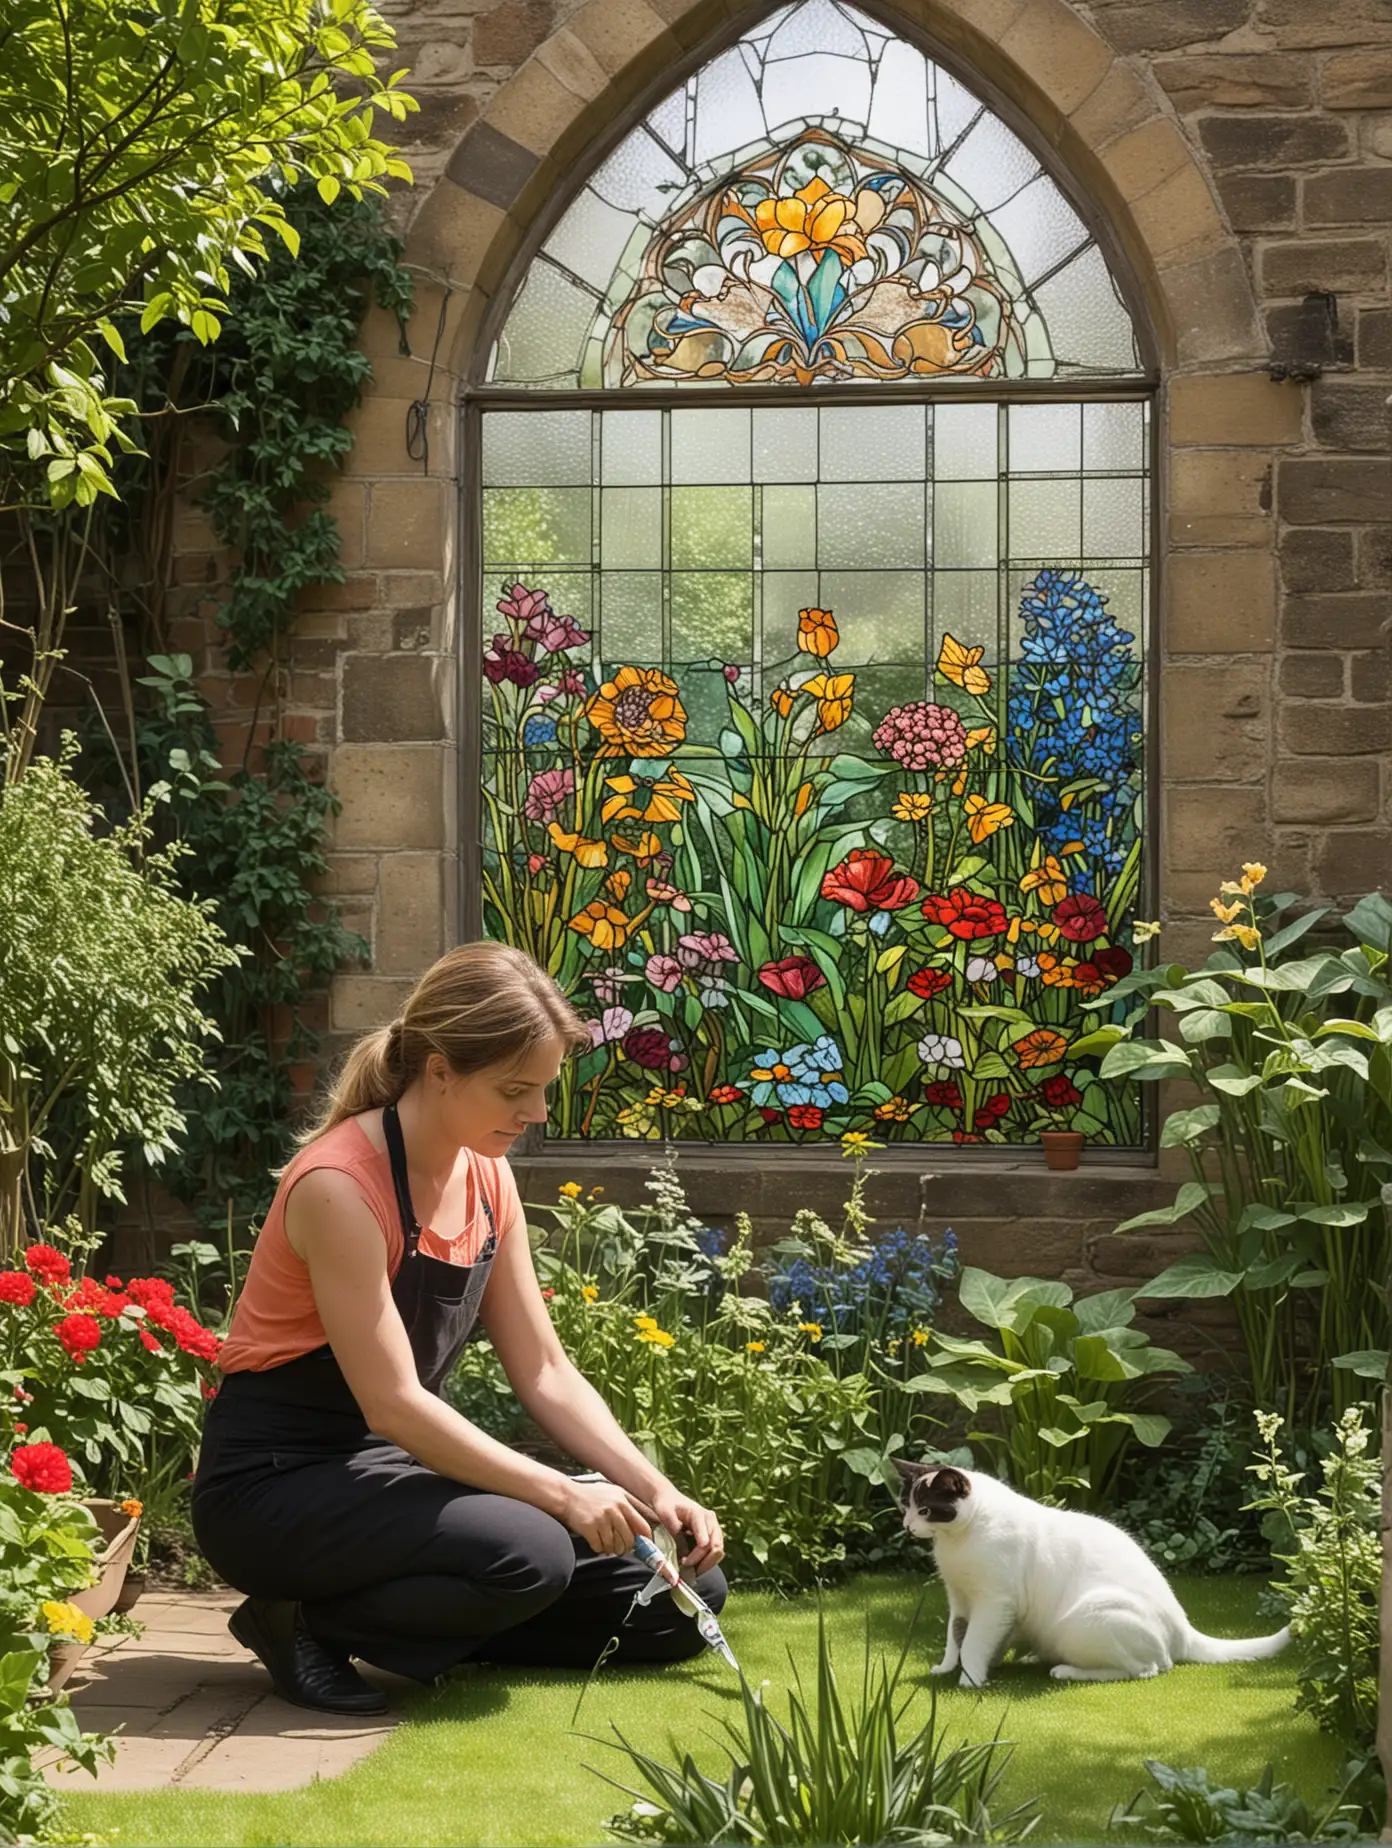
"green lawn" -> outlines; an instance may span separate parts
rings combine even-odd
[[[70,1798],[66,1827],[103,1832],[125,1848],[149,1844],[209,1845],[482,1844],[598,1844],[605,1818],[627,1803],[585,1768],[598,1765],[621,1777],[626,1762],[582,1735],[607,1734],[610,1724],[660,1756],[674,1730],[696,1744],[709,1713],[735,1712],[738,1691],[732,1671],[710,1656],[673,1670],[600,1671],[572,1728],[583,1675],[482,1669],[413,1701],[407,1723],[371,1758],[343,1778],[294,1793],[262,1797],[197,1793]],[[947,1688],[941,1700],[951,1737],[982,1738],[997,1727],[1018,1745],[1007,1784],[1010,1797],[1042,1796],[1041,1842],[1101,1842],[1112,1803],[1135,1794],[1145,1755],[1177,1764],[1206,1764],[1225,1781],[1254,1779],[1268,1758],[1309,1797],[1334,1779],[1339,1749],[1293,1710],[1292,1658],[1263,1663],[1181,1668],[1158,1680],[1110,1685],[1060,1685],[1035,1666],[1006,1667],[983,1697]],[[726,1631],[748,1677],[771,1680],[779,1714],[791,1651],[807,1681],[816,1646],[816,1601],[735,1593],[727,1610]],[[828,1629],[845,1690],[855,1685],[868,1621],[873,1646],[897,1650],[922,1584],[911,1576],[865,1576],[825,1596]],[[1178,1592],[1199,1627],[1221,1634],[1254,1634],[1275,1626],[1256,1613],[1260,1579],[1180,1580]],[[908,1677],[924,1699],[945,1626],[941,1587],[934,1583],[925,1602],[923,1639],[911,1652]]]

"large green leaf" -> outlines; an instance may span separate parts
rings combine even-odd
[[[1334,1357],[1331,1363],[1334,1367],[1352,1372],[1359,1377],[1384,1382],[1389,1382],[1389,1351],[1384,1349],[1354,1351]]]
[[[1174,1048],[1133,1040],[1125,1040],[1113,1046],[1104,1057],[1100,1069],[1102,1077],[1110,1079],[1130,1077],[1143,1081],[1156,1081],[1167,1078],[1192,1076],[1192,1069],[1188,1057],[1181,1048]]]
[[[959,1286],[959,1296],[962,1306],[977,1320],[987,1326],[1019,1333],[1027,1325],[1036,1307],[1045,1303],[1065,1308],[1072,1300],[1072,1290],[1062,1282],[1028,1277],[1003,1279],[969,1265],[963,1269]]]
[[[1243,1273],[1224,1270],[1205,1254],[1194,1254],[1178,1260],[1137,1291],[1142,1298],[1175,1299],[1203,1299],[1228,1295],[1243,1282]]]
[[[1221,1107],[1216,1104],[1206,1104],[1173,1112],[1166,1118],[1159,1145],[1164,1148],[1182,1145],[1194,1140],[1207,1131],[1216,1127],[1221,1119]]]
[[[1378,891],[1358,900],[1344,920],[1345,926],[1359,942],[1385,952],[1392,951],[1392,904]]]
[[[1111,1348],[1103,1333],[1092,1333],[1079,1336],[1074,1344],[1075,1365],[1080,1379],[1099,1381],[1121,1381],[1138,1377],[1141,1370],[1132,1362],[1129,1356]]]
[[[1135,1290],[1122,1288],[1100,1292],[1075,1300],[1073,1307],[1081,1331],[1091,1334],[1124,1326],[1135,1318]]]
[[[1115,1228],[1118,1233],[1153,1225],[1173,1225],[1188,1217],[1203,1204],[1218,1187],[1218,1183],[1186,1182],[1179,1189],[1172,1206],[1152,1210],[1132,1217]]]

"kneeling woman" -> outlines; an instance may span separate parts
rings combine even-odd
[[[507,946],[476,942],[445,955],[420,981],[397,1022],[365,1037],[350,1053],[322,1118],[280,1177],[221,1356],[222,1384],[210,1407],[191,1504],[196,1538],[215,1570],[247,1596],[228,1627],[265,1664],[280,1695],[302,1705],[342,1712],[380,1711],[386,1702],[351,1666],[351,1657],[427,1682],[462,1660],[589,1668],[614,1634],[620,1662],[664,1662],[697,1653],[702,1639],[666,1595],[629,1611],[648,1574],[630,1552],[635,1534],[650,1535],[649,1514],[688,1540],[698,1591],[716,1611],[725,1599],[722,1534],[714,1515],[677,1489],[644,1458],[560,1347],[538,1287],[520,1202],[505,1154],[520,1132],[546,1118],[545,1092],[567,1057],[588,1039],[557,987],[535,963]],[[477,1321],[490,1338],[522,1406],[565,1451],[609,1480],[578,1482],[495,1441],[443,1402],[441,1388]]]

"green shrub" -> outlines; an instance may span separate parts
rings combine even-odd
[[[906,1392],[950,1397],[973,1416],[985,1407],[997,1410],[1003,1430],[979,1429],[967,1435],[992,1450],[1006,1479],[1020,1492],[1041,1501],[1105,1509],[1115,1496],[1120,1468],[1133,1438],[1154,1449],[1171,1430],[1168,1417],[1136,1409],[1137,1383],[1158,1375],[1189,1373],[1189,1364],[1169,1350],[1152,1347],[1146,1335],[1132,1327],[1136,1291],[1112,1290],[1076,1300],[1065,1283],[1028,1277],[1004,1280],[968,1266],[959,1283],[961,1307],[997,1336],[997,1343],[934,1334],[926,1371],[906,1383]]]
[[[741,1842],[775,1844],[1019,1842],[1037,1821],[1033,1802],[992,1813],[1013,1749],[998,1738],[947,1750],[934,1696],[926,1723],[906,1738],[901,1731],[908,1699],[899,1688],[909,1640],[891,1670],[866,1642],[859,1703],[842,1698],[820,1618],[815,1699],[808,1701],[798,1676],[786,1725],[775,1716],[761,1691],[741,1681],[742,1713],[738,1719],[719,1718],[730,1769],[723,1780],[709,1775],[673,1740],[674,1763],[663,1763],[619,1737],[613,1749],[626,1755],[645,1789],[604,1779],[635,1799],[629,1810],[610,1819],[607,1831],[621,1840],[669,1843]]]
[[[1132,1448],[1124,1465],[1122,1489],[1110,1518],[1138,1540],[1162,1570],[1228,1574],[1270,1570],[1270,1549],[1259,1512],[1250,1508],[1250,1414],[1235,1405],[1222,1382],[1200,1373],[1178,1381],[1175,1389],[1200,1407],[1196,1424],[1188,1430],[1173,1430],[1161,1449]]]
[[[1257,1784],[1242,1790],[1211,1786],[1205,1769],[1176,1769],[1151,1759],[1143,1762],[1157,1788],[1140,1792],[1128,1808],[1113,1811],[1110,1827],[1140,1826],[1155,1840],[1200,1843],[1225,1842],[1294,1842],[1355,1841],[1362,1838],[1359,1803],[1350,1800],[1348,1783],[1330,1795],[1319,1809],[1312,1811],[1291,1785],[1274,1783],[1274,1768],[1268,1764]]]

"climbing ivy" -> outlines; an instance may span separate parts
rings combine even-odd
[[[372,368],[356,344],[362,315],[373,297],[406,324],[412,284],[375,201],[322,201],[311,187],[281,196],[300,240],[297,259],[284,250],[231,290],[221,339],[205,350],[168,325],[130,341],[123,390],[141,406],[151,433],[145,458],[124,462],[121,501],[110,513],[113,557],[146,586],[135,599],[152,641],[130,715],[136,776],[122,775],[110,727],[89,727],[89,758],[114,810],[142,787],[162,789],[165,825],[192,849],[178,864],[187,890],[217,900],[219,925],[247,953],[223,977],[208,1006],[223,1036],[211,1059],[220,1087],[190,1100],[189,1131],[178,1159],[159,1170],[158,1181],[209,1225],[260,1219],[275,1187],[269,1175],[291,1152],[294,1063],[311,1057],[320,1043],[304,1017],[305,1004],[345,962],[367,957],[369,945],[343,927],[334,904],[314,896],[327,826],[339,803],[322,781],[318,761],[300,742],[276,735],[261,760],[222,770],[209,705],[194,683],[192,658],[157,645],[165,626],[156,586],[168,582],[169,556],[150,558],[150,532],[168,535],[180,468],[168,424],[195,407],[214,417],[228,445],[198,495],[219,540],[238,557],[216,615],[230,670],[263,672],[264,697],[274,719],[277,679],[302,589],[343,580],[337,525],[326,508],[336,467],[352,445],[343,418],[358,403]]]

